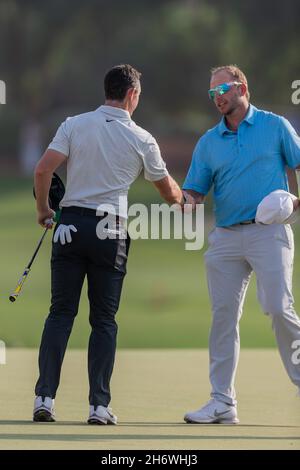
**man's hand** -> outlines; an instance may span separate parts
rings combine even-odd
[[[196,201],[194,197],[190,194],[184,190],[182,192],[183,197],[182,200],[181,205],[183,212],[190,212],[196,209]]]
[[[300,198],[296,199],[293,201],[294,211],[294,212],[299,208],[300,204],[300,199],[298,199]]]
[[[54,223],[53,219],[55,216],[55,211],[48,207],[43,210],[37,210],[37,218],[38,224],[45,228],[53,229],[52,228]]]

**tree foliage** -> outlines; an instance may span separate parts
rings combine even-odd
[[[216,120],[216,113],[207,99],[210,67],[227,63],[237,63],[244,71],[248,78],[253,101],[266,107],[293,111],[290,98],[292,81],[300,78],[299,55],[300,50],[299,31],[300,3],[296,0],[275,1],[267,0],[255,0],[251,2],[210,0],[180,0],[168,1],[148,0],[54,0],[50,2],[34,0],[0,0],[0,78],[7,83],[7,106],[5,112],[1,109],[0,130],[7,127],[16,130],[26,117],[32,116],[41,121],[47,130],[52,130],[60,119],[69,114],[82,112],[99,105],[103,99],[102,82],[105,71],[116,63],[130,63],[142,72],[142,103],[137,113],[137,119],[157,132],[168,132],[199,133]]]

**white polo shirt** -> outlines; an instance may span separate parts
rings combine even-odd
[[[66,191],[61,203],[61,207],[77,206],[97,209],[102,204],[114,206],[116,214],[127,217],[127,196],[130,185],[134,182],[143,169],[146,180],[157,181],[168,175],[165,163],[161,156],[159,146],[150,133],[135,124],[126,110],[109,106],[103,105],[94,111],[68,118],[62,123],[48,148],[58,151],[67,156],[67,172]],[[122,201],[126,203],[119,206],[120,195]]]

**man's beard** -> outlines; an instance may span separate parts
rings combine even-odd
[[[232,105],[229,109],[224,115],[226,116],[230,116],[235,110],[237,107],[238,106]]]

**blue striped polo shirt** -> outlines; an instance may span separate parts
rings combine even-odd
[[[226,125],[224,117],[217,126],[209,130],[201,137],[196,146],[193,154],[192,161],[182,189],[194,190],[205,195],[213,188],[215,217],[217,226],[224,227],[236,224],[250,219],[254,219],[258,205],[265,196],[271,192],[278,189],[288,190],[288,183],[285,167],[295,168],[300,165],[300,138],[288,120],[273,113],[258,109],[251,104],[247,113],[236,132],[229,130]]]

